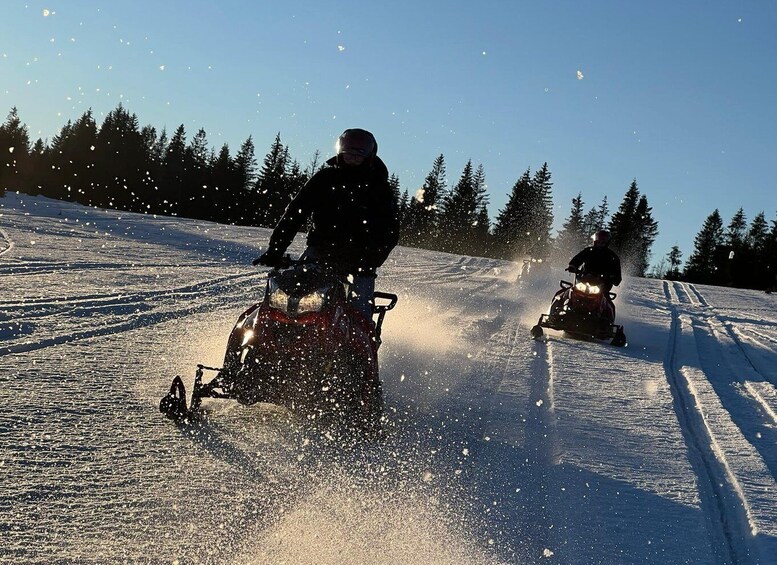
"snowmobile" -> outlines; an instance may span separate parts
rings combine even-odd
[[[603,276],[590,274],[579,270],[571,271],[575,276],[574,283],[564,280],[560,281],[560,288],[554,296],[548,313],[540,316],[537,324],[531,330],[531,337],[536,340],[543,338],[543,328],[560,330],[572,335],[588,338],[611,339],[611,344],[621,347],[627,344],[623,326],[615,324],[615,307],[613,301],[617,294],[603,291],[605,280]]]
[[[383,408],[383,398],[378,372],[378,349],[381,343],[381,328],[386,312],[396,306],[397,295],[375,291],[371,319],[364,316],[351,302],[351,289],[347,278],[322,265],[304,260],[295,260],[286,255],[282,265],[268,272],[264,298],[241,314],[229,336],[222,369],[197,365],[190,405],[186,406],[186,391],[180,375],[173,378],[169,393],[160,400],[160,411],[173,421],[188,422],[200,409],[203,398],[234,399],[242,404],[269,403],[280,405],[311,419],[334,420],[368,430],[378,427]],[[205,370],[217,373],[208,383],[202,380]]]
[[[529,258],[523,260],[521,270],[515,282],[521,283],[525,281],[534,282],[546,278],[550,273],[550,265],[547,260],[540,258]]]

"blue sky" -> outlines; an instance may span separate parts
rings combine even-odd
[[[411,195],[421,184],[437,154],[445,154],[450,185],[455,183],[468,159],[485,167],[492,218],[502,208],[513,184],[528,167],[533,171],[547,161],[553,175],[556,224],[568,215],[572,198],[581,192],[588,209],[607,195],[614,212],[634,177],[651,204],[661,232],[652,251],[655,262],[678,243],[687,260],[703,220],[718,207],[726,223],[741,205],[750,221],[761,210],[771,222],[777,215],[773,166],[777,132],[777,105],[773,102],[777,79],[777,4],[769,2],[645,2],[401,1],[377,3],[285,1],[94,1],[20,2],[5,0],[0,21],[0,119],[15,105],[33,137],[51,138],[69,120],[92,108],[98,120],[121,102],[145,124],[171,131],[183,123],[189,136],[204,127],[212,147],[228,143],[233,153],[252,134],[261,160],[278,131],[294,157],[305,167],[317,149],[328,155],[338,134],[347,127],[364,127],[376,133],[380,154]]]

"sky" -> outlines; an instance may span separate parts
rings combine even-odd
[[[547,162],[552,174],[556,229],[569,214],[572,199],[580,192],[587,210],[606,196],[614,213],[633,179],[651,204],[660,232],[652,250],[655,263],[677,244],[687,260],[704,219],[717,207],[726,224],[741,206],[749,221],[762,210],[770,222],[777,217],[772,171],[777,109],[772,100],[776,85],[777,5],[765,2],[621,2],[403,1],[376,3],[289,1],[116,1],[38,2],[3,0],[0,25],[0,120],[15,106],[34,139],[49,139],[91,107],[98,121],[121,102],[142,123],[170,132],[183,123],[189,139],[203,127],[213,148],[228,144],[233,154],[250,134],[260,161],[277,134],[304,168],[318,151],[330,155],[337,135],[349,126],[370,129],[379,141],[379,154],[411,195],[421,186],[437,155],[445,155],[449,185],[454,185],[468,160],[485,168],[492,219],[503,208],[513,185],[526,169],[534,171]]]

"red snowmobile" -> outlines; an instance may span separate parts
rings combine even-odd
[[[562,280],[559,289],[554,296],[548,313],[540,316],[537,324],[531,330],[531,337],[536,340],[544,336],[542,327],[561,331],[581,337],[601,339],[611,339],[612,345],[621,347],[627,344],[623,326],[614,324],[615,318],[614,293],[604,291],[606,281],[605,277],[579,271],[572,271],[575,275],[574,283]]]
[[[186,421],[199,410],[203,398],[234,399],[246,406],[260,402],[278,404],[311,418],[334,418],[370,431],[377,427],[383,410],[383,398],[378,372],[378,353],[382,323],[386,312],[396,305],[397,295],[375,291],[373,311],[378,320],[367,319],[350,302],[350,286],[347,280],[319,264],[287,258],[284,265],[269,271],[263,301],[252,306],[240,316],[228,339],[223,365],[220,369],[198,365],[190,404],[187,409],[185,388],[180,376],[174,377],[169,393],[160,401],[160,411],[175,421]],[[208,382],[203,382],[204,371],[217,371],[216,376]]]

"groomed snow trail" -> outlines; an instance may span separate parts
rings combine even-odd
[[[701,491],[720,550],[728,563],[773,562],[777,553],[777,508],[774,503],[777,449],[773,403],[776,395],[774,384],[757,371],[750,360],[747,349],[731,327],[725,328],[709,302],[695,286],[679,282],[667,283],[664,290],[673,313],[672,336],[666,364],[678,403],[678,416],[685,424],[690,448],[696,456],[696,467],[703,483]]]
[[[11,193],[0,201],[0,314],[0,381],[6,406],[0,413],[0,466],[8,480],[0,490],[0,560],[4,563],[96,562],[311,563],[772,563],[775,539],[775,324],[774,297],[650,280],[626,279],[616,303],[630,343],[626,348],[568,338],[551,331],[544,343],[530,340],[528,330],[546,308],[563,272],[516,283],[519,264],[398,247],[382,271],[377,288],[399,294],[399,304],[386,318],[380,361],[391,424],[385,441],[353,445],[335,442],[281,409],[265,406],[247,408],[221,401],[207,402],[207,417],[196,425],[178,428],[158,413],[158,402],[176,373],[190,386],[196,362],[218,367],[229,331],[240,312],[261,295],[266,273],[249,266],[270,231],[93,209]]]

